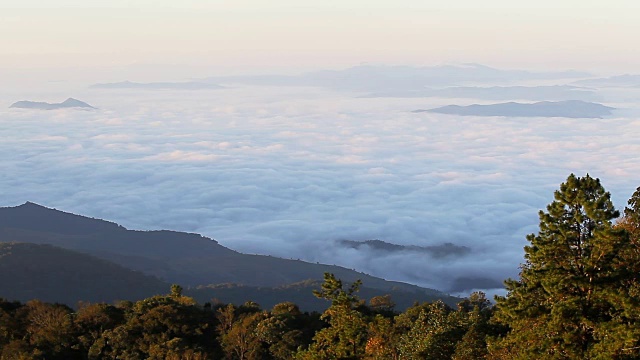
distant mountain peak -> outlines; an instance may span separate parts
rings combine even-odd
[[[97,109],[85,102],[72,98],[67,98],[64,102],[60,103],[35,102],[33,101],[20,101],[16,102],[9,107],[12,108],[37,109],[40,110],[52,110],[70,108],[93,109]]]
[[[43,206],[33,202],[27,201],[23,204],[16,207],[30,208],[34,208],[47,209],[47,208]]]
[[[68,235],[72,234],[91,233],[97,231],[104,231],[106,230],[119,231],[127,230],[125,228],[115,223],[107,221],[61,211],[54,208],[50,208],[27,200],[24,204],[13,207],[0,207],[0,229],[4,227],[11,228],[20,228],[29,227],[35,231],[51,231]]]
[[[62,102],[61,104],[77,106],[91,106],[86,103],[81,101],[74,98],[69,98]]]

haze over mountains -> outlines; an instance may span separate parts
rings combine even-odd
[[[316,86],[345,91],[399,91],[420,90],[426,87],[495,83],[505,84],[535,80],[562,79],[572,79],[590,77],[590,73],[575,71],[537,72],[522,70],[508,70],[498,69],[479,64],[459,64],[428,67],[396,66],[362,65],[340,70],[326,70],[291,76],[272,75],[254,76],[232,76],[210,77],[205,80],[217,83],[228,84],[236,83],[243,84],[278,86]]]
[[[436,96],[453,97],[459,94],[470,96],[501,97],[507,96],[506,92],[512,92],[512,98],[518,94],[534,100],[571,99],[594,100],[594,94],[590,90],[568,85],[512,86],[507,85],[535,81],[558,80],[566,81],[591,77],[590,73],[575,71],[537,72],[522,70],[510,70],[498,69],[479,64],[462,64],[425,67],[403,66],[361,65],[339,70],[324,70],[292,75],[259,75],[215,76],[194,80],[175,82],[146,82],[124,81],[108,83],[96,83],[89,87],[93,89],[157,89],[191,90],[218,89],[225,85],[255,85],[259,86],[320,87],[341,91],[369,92],[371,97],[387,96],[396,97],[415,97]],[[465,86],[461,85],[483,85],[488,83],[504,85],[491,87]]]
[[[159,90],[202,90],[221,89],[221,86],[214,84],[202,82],[163,82],[141,83],[126,81],[121,82],[111,83],[103,83],[91,85],[90,88],[97,89],[136,89]]]

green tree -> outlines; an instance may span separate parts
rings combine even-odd
[[[241,314],[237,320],[233,322],[230,329],[221,335],[221,343],[226,355],[226,359],[243,360],[256,360],[263,359],[265,351],[257,330],[257,325],[267,316],[263,313],[259,312]]]
[[[25,305],[18,302],[10,302],[0,298],[0,359],[5,360],[16,360],[29,359],[33,358],[31,348],[26,340],[28,340],[26,327],[28,323],[27,318],[28,312],[23,309]]]
[[[91,348],[90,354],[93,358],[130,359],[165,359],[179,357],[206,357],[217,353],[218,347],[215,334],[215,318],[207,311],[196,305],[193,299],[183,296],[179,297],[169,296],[156,296],[139,301],[127,310],[126,316],[126,322],[112,329],[104,331],[101,338],[97,340]]]
[[[177,298],[183,297],[182,296],[183,289],[180,285],[176,284],[172,284],[174,285],[171,285],[170,294],[170,296]]]
[[[233,324],[237,317],[236,314],[236,308],[232,303],[227,305],[216,310],[216,318],[218,322],[217,331],[221,335],[229,331],[233,325]]]
[[[321,319],[326,320],[329,326],[316,332],[309,350],[302,354],[302,359],[359,359],[364,356],[367,337],[367,323],[363,315],[353,308],[360,303],[360,299],[355,295],[361,284],[359,280],[352,284],[347,290],[343,290],[343,282],[330,273],[325,273],[321,291],[314,291],[314,296],[332,301],[332,305],[322,314]]]
[[[82,303],[75,315],[74,322],[80,349],[86,354],[92,354],[92,348],[101,337],[105,331],[113,329],[125,322],[124,314],[124,310],[111,305],[103,304],[96,304]],[[101,345],[99,343],[93,351],[98,352]]]
[[[305,325],[301,322],[302,314],[297,305],[290,302],[284,302],[275,305],[270,313],[255,327],[259,338],[268,348],[271,357],[284,360],[293,358],[299,347],[305,344],[304,340],[304,335],[300,327]]]
[[[520,279],[506,281],[507,297],[497,297],[497,307],[496,320],[511,327],[509,333],[492,344],[490,358],[530,359],[534,358],[557,359],[610,359],[621,358],[623,346],[614,334],[624,320],[619,317],[620,310],[611,301],[620,291],[628,274],[619,265],[627,260],[622,254],[627,254],[630,244],[626,231],[614,228],[612,222],[619,214],[599,180],[589,176],[579,177],[571,174],[554,194],[555,200],[548,206],[546,212],[540,211],[540,229],[538,233],[527,236],[530,245],[525,247],[525,263],[521,266]]]
[[[452,311],[447,305],[440,301],[437,301],[431,304],[427,304],[417,307],[419,311],[417,318],[412,322],[408,332],[401,335],[398,346],[401,359],[421,359],[438,360],[451,359],[455,351],[456,345],[461,339],[465,333],[464,318],[460,313]]]
[[[628,206],[624,211],[624,216],[617,222],[616,227],[625,231],[629,237],[629,247],[619,249],[620,259],[614,265],[615,270],[621,273],[619,291],[610,294],[608,299],[613,305],[617,311],[613,313],[615,320],[601,335],[610,338],[605,347],[603,343],[598,350],[609,353],[615,353],[618,348],[619,358],[640,359],[640,186],[628,201]]]
[[[488,335],[493,335],[496,331],[495,326],[490,324],[490,319],[493,313],[493,307],[483,292],[474,292],[469,297],[458,304],[458,312],[461,313],[466,320],[466,332],[456,346],[453,360],[468,360],[483,359],[487,354],[487,346],[486,339]]]
[[[347,290],[343,290],[343,284],[341,280],[336,278],[334,274],[330,273],[324,273],[324,280],[320,291],[314,289],[313,294],[317,297],[332,301],[332,305],[344,305],[350,307],[352,307],[360,301],[358,297],[354,294],[359,291],[359,289],[362,283],[360,279],[351,284]]]
[[[33,358],[40,359],[69,359],[80,358],[80,353],[73,348],[77,340],[74,336],[74,332],[72,316],[72,311],[69,307],[59,304],[50,304],[35,300],[31,300],[20,310],[26,312],[27,326],[27,337],[33,351]]]
[[[369,301],[369,308],[372,312],[383,315],[387,317],[392,317],[397,314],[394,311],[395,303],[391,300],[391,295],[387,294],[385,295],[372,297]]]
[[[379,314],[378,314],[368,323],[368,337],[365,349],[365,355],[364,359],[371,360],[393,360],[398,359],[399,355],[397,349],[397,336],[392,319]]]

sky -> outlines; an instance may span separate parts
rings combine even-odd
[[[545,0],[532,2],[497,0],[476,1],[352,0],[303,1],[281,0],[198,1],[140,0],[89,1],[69,0],[1,0],[0,5],[0,66],[8,69],[52,67],[104,67],[161,64],[179,65],[208,70],[213,75],[253,72],[295,73],[316,68],[341,68],[362,63],[428,65],[452,62],[477,62],[499,67],[545,69],[561,67],[606,72],[616,71],[637,72],[640,61],[640,47],[636,46],[640,28],[640,3],[630,0],[597,1]],[[193,75],[185,69],[172,73],[164,73],[165,77]]]
[[[86,1],[0,0],[0,179],[0,206],[14,206],[30,201],[58,209],[113,221],[135,230],[165,229],[200,233],[236,250],[340,265],[392,279],[453,292],[455,282],[471,275],[497,282],[517,275],[526,235],[537,231],[539,211],[552,201],[553,192],[570,173],[600,177],[620,210],[639,184],[640,86],[631,84],[588,86],[589,98],[617,109],[606,119],[464,117],[411,111],[454,104],[488,103],[489,99],[437,97],[440,87],[463,85],[456,76],[471,71],[492,75],[500,71],[466,65],[431,83],[430,96],[369,96],[391,88],[397,94],[416,91],[411,72],[421,66],[478,63],[498,68],[540,71],[583,70],[597,75],[640,74],[640,2],[623,0],[597,1],[547,0],[423,1],[395,0],[258,1],[138,0]],[[335,247],[335,241],[374,239],[405,245],[436,246],[449,243],[471,249],[466,255],[439,258],[417,254],[383,254]],[[365,64],[346,75],[350,82],[318,87],[317,78],[297,77],[296,86],[258,86],[247,83],[224,83],[224,75],[291,74],[327,69],[339,70]],[[212,76],[225,87],[214,90],[91,89],[92,84],[130,80],[149,82],[199,80]],[[41,111],[8,108],[18,100],[61,102],[70,96],[89,103],[98,109]],[[565,97],[577,83],[563,75],[538,77],[509,72],[512,86],[565,85]],[[381,69],[391,77],[362,78]],[[542,88],[536,88],[537,96],[556,100]],[[508,98],[504,101],[533,101]],[[486,87],[497,83],[473,84]]]

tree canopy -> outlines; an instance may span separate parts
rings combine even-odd
[[[626,285],[630,281],[637,280],[638,274],[625,270],[630,262],[639,262],[639,258],[632,259],[633,244],[629,239],[629,233],[613,223],[619,214],[599,180],[587,175],[581,178],[571,174],[554,194],[554,201],[548,205],[546,211],[540,211],[540,228],[538,233],[526,236],[530,245],[525,247],[525,262],[521,268],[520,279],[506,281],[507,296],[497,298],[497,309],[496,320],[511,327],[507,335],[495,342],[493,350],[495,358],[526,359],[536,358],[555,359],[623,359],[638,352],[628,351],[638,345],[637,328],[639,324],[637,316],[630,314],[627,308],[633,297]]]

